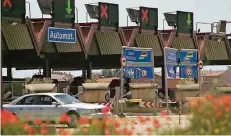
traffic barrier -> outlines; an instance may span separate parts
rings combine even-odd
[[[140,102],[139,106],[142,107],[147,108],[151,108],[155,107],[160,108],[162,107],[162,103],[160,102]]]
[[[162,105],[166,105],[166,102],[165,102],[161,100],[157,101],[159,102],[140,102],[139,106],[141,107],[150,108],[157,107],[155,108],[160,108],[165,107]],[[170,104],[174,104],[177,102],[171,101],[169,99],[168,103]]]
[[[114,107],[114,103],[96,103],[94,104],[103,105],[110,108],[111,109],[115,108]]]

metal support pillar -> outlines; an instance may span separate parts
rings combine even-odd
[[[43,70],[43,75],[47,78],[51,78],[51,70],[50,66],[49,61],[46,57],[45,59],[44,62],[45,60]]]
[[[7,68],[7,77],[8,79],[12,79],[12,68],[13,67],[9,66]]]
[[[92,77],[92,65],[91,61],[88,61],[87,70],[87,79],[91,79]]]
[[[86,78],[87,76],[86,69],[82,70],[82,77]]]
[[[162,93],[166,92],[165,91],[165,67],[164,64],[161,68],[162,72]]]

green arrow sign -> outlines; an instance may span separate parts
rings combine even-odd
[[[72,10],[71,8],[71,4],[70,0],[67,0],[67,6],[66,10],[68,14],[71,14]]]
[[[188,25],[188,27],[191,23],[191,14],[189,12],[187,16],[187,21],[186,21]]]
[[[177,25],[177,32],[180,33],[190,34],[190,36],[193,32],[193,13],[191,12],[177,11],[177,23],[176,21]]]

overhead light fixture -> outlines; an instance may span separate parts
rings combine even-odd
[[[126,9],[129,17],[130,17],[131,21],[136,23],[136,24],[140,23],[140,11],[136,9],[130,8],[128,8]]]
[[[168,13],[164,13],[165,18],[167,22],[168,26],[172,26],[172,27],[176,28],[176,13],[174,12],[166,12]]]
[[[99,6],[97,5],[89,4],[85,4],[85,7],[91,19],[98,19],[99,17]]]

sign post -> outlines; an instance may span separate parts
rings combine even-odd
[[[121,82],[120,86],[121,90],[121,99],[122,99],[124,94],[123,90],[124,82],[124,77],[132,79],[146,78],[153,79],[153,87],[155,87],[154,74],[154,56],[152,50],[152,48],[140,48],[123,46],[122,48],[121,57]],[[122,107],[124,106],[121,106],[121,113],[123,113]]]
[[[200,60],[198,63],[198,68],[199,68],[198,72],[198,76],[199,80],[198,79],[199,87],[199,91],[201,91],[201,81],[202,83],[201,74],[201,69],[203,69],[203,61]]]
[[[177,49],[165,47],[164,50],[164,59],[165,81],[165,89],[164,87],[165,93],[166,105],[167,111],[168,113],[169,107],[168,100],[169,102],[168,95],[168,83],[167,81],[168,77],[173,78],[175,79],[176,77],[176,69],[178,65],[178,51]]]

